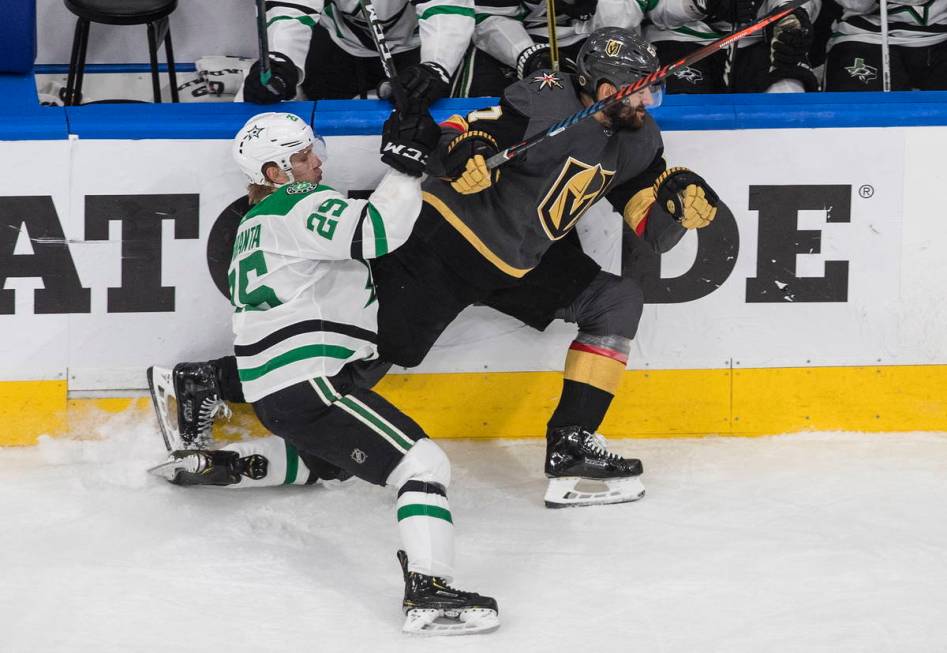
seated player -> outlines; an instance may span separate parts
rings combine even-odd
[[[947,0],[908,0],[888,3],[889,47],[891,90],[947,90]],[[843,7],[843,14],[836,23],[829,41],[825,69],[825,87],[827,91],[883,91],[883,79],[879,3],[875,0],[835,0]]]
[[[261,83],[259,61],[252,66],[244,83],[243,99],[249,102],[267,104],[297,98],[297,85],[302,96],[311,100],[363,98],[386,78],[360,0],[341,0],[332,3],[321,0],[297,0],[293,2],[268,2],[266,15],[272,77],[267,85]],[[373,5],[382,27],[403,87],[407,95],[430,103],[449,95],[451,80],[470,42],[474,28],[474,0],[374,0]]]
[[[813,36],[812,22],[818,14],[822,0],[813,0],[759,34],[747,36],[732,47],[720,51],[690,66],[680,68],[667,80],[668,93],[762,92],[798,92],[819,90],[818,81],[809,63],[809,49]],[[648,14],[652,24],[646,28],[646,36],[653,44],[662,63],[668,64],[752,22],[783,4],[780,0],[658,0]]]
[[[367,261],[400,247],[411,232],[421,205],[420,176],[440,131],[425,109],[415,102],[404,112],[394,112],[385,124],[381,158],[392,167],[367,200],[353,200],[320,183],[326,147],[303,120],[288,113],[267,113],[252,117],[234,138],[234,158],[250,180],[249,196],[256,202],[239,224],[228,277],[234,312],[236,370],[243,394],[264,426],[286,443],[274,438],[212,450],[186,448],[165,434],[171,450],[168,462],[152,470],[180,485],[260,486],[313,480],[315,476],[352,476],[397,490],[397,519],[403,550],[398,552],[405,579],[404,632],[451,635],[488,631],[499,626],[496,600],[448,586],[453,570],[453,525],[446,493],[451,478],[450,461],[414,421],[369,388],[388,366],[377,364],[377,305]]]
[[[455,97],[499,96],[507,86],[518,80],[530,77],[539,70],[547,70],[551,67],[546,0],[476,0],[478,20],[473,37],[473,46],[468,50],[455,84]],[[575,73],[575,56],[590,33],[601,27],[618,27],[637,30],[643,18],[644,4],[631,0],[559,0],[554,4],[557,12],[556,31],[561,71]]]

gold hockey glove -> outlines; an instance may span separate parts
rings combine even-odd
[[[495,139],[489,133],[478,130],[470,130],[455,138],[448,146],[445,164],[446,178],[457,193],[472,194],[485,190],[498,180],[500,173],[499,169],[490,170],[486,164],[486,158],[498,151]]]
[[[467,161],[465,169],[461,176],[450,183],[454,190],[462,194],[474,194],[482,191],[490,187],[493,182],[493,175],[491,170],[487,167],[485,158],[482,155],[478,154]]]
[[[703,178],[686,168],[676,167],[667,170],[658,177],[653,186],[657,203],[686,229],[704,228],[714,220],[717,210],[718,196]]]

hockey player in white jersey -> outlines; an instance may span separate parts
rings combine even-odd
[[[818,15],[822,0],[812,0],[762,33],[749,36],[737,42],[734,50],[723,50],[691,66],[683,67],[667,80],[668,93],[701,93],[730,91],[743,92],[792,92],[817,91],[820,85],[809,64],[808,53],[813,37],[812,23]],[[662,62],[671,62],[751,22],[784,4],[783,0],[651,0],[648,15],[651,21],[645,32],[646,38],[654,45]]]
[[[889,42],[891,90],[947,90],[947,0],[903,0],[888,3]],[[836,0],[845,12],[835,24],[829,43],[825,69],[826,91],[883,91],[880,15],[879,3],[875,0]]]
[[[301,96],[313,100],[319,99],[363,97],[385,79],[381,63],[359,0],[296,0],[292,2],[266,1],[266,15],[272,77],[267,85],[260,84],[259,61],[250,70],[244,84],[243,99],[255,103],[273,103]],[[374,0],[373,5],[383,30],[403,87],[409,96],[432,102],[449,94],[451,77],[458,67],[470,41],[474,30],[474,0]]]
[[[239,223],[228,279],[234,311],[233,322],[237,370],[244,394],[264,426],[278,436],[213,450],[187,449],[171,451],[168,462],[152,470],[177,484],[243,487],[310,482],[317,476],[353,476],[397,490],[397,521],[403,549],[397,553],[405,578],[404,632],[423,634],[465,634],[492,630],[499,626],[496,600],[449,587],[453,571],[453,524],[446,493],[451,476],[449,459],[414,421],[369,388],[388,367],[377,362],[377,305],[368,260],[397,249],[411,233],[421,205],[420,176],[441,131],[419,103],[410,103],[406,112],[394,112],[385,125],[381,158],[392,167],[367,200],[351,199],[320,183],[326,147],[303,120],[289,113],[266,113],[250,118],[234,140],[234,157],[251,182],[250,195],[258,201]],[[148,375],[153,384],[170,383],[170,372],[152,369]]]
[[[470,49],[455,82],[455,97],[499,96],[507,86],[540,70],[551,68],[546,0],[476,0],[477,24],[473,39],[474,47]],[[637,31],[648,7],[648,0],[557,0],[555,4],[556,12],[556,33],[561,67],[564,72],[576,72],[574,59],[585,39],[595,30],[604,27],[619,27]]]

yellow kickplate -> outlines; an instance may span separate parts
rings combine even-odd
[[[600,431],[610,437],[667,437],[705,435],[756,435],[811,430],[890,431],[947,431],[947,365],[923,366],[837,367],[638,371],[627,371]],[[420,424],[431,437],[520,438],[541,437],[560,396],[563,375],[553,372],[389,375],[375,389]],[[0,382],[0,414],[5,428],[0,433],[0,445],[33,445],[41,435],[83,437],[95,432],[94,425],[106,415],[121,414],[146,421],[158,429],[148,397],[68,399],[66,381]],[[266,433],[249,406],[234,406],[234,419],[217,423],[214,436],[225,441]]]

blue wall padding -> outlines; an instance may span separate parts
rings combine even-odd
[[[66,139],[68,135],[65,110],[60,107],[42,107],[38,103],[35,81],[32,74],[17,75],[4,74],[0,76],[0,140],[45,140]]]
[[[31,71],[36,55],[36,11],[35,0],[2,0],[2,17],[0,21],[0,73],[27,73]]]
[[[668,96],[654,114],[662,128],[668,131],[907,126],[947,126],[947,92],[898,92],[894,93],[850,93],[703,95]],[[144,104],[99,104],[61,109],[37,106],[35,84],[31,75],[0,75],[0,140],[20,140],[60,138],[73,133],[82,138],[121,139],[229,139],[254,113],[273,110],[277,107],[234,103]],[[284,103],[278,109],[293,112],[314,122],[317,131],[325,135],[344,135],[379,134],[391,107],[386,101],[325,101]],[[441,121],[454,113],[464,113],[496,103],[492,98],[440,101],[431,112]]]

